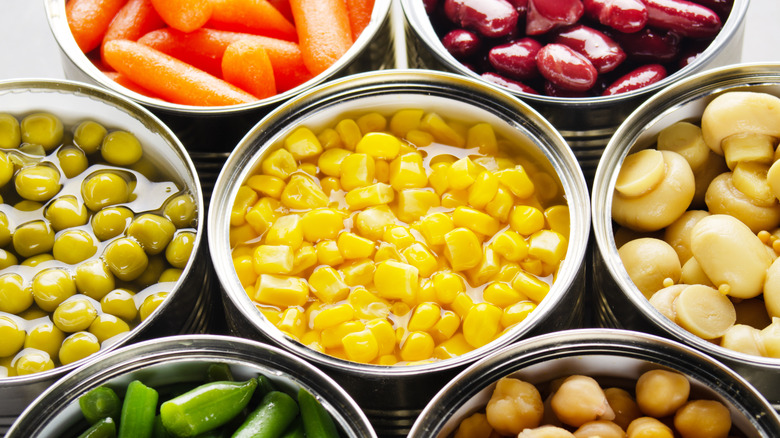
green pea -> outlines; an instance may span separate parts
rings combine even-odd
[[[0,115],[0,148],[9,149],[17,148],[21,142],[20,122],[12,115],[4,113]]]
[[[61,144],[64,130],[61,120],[53,114],[41,112],[31,114],[23,118],[20,124],[22,142],[41,145],[46,151],[50,151]]]
[[[97,151],[100,147],[107,132],[106,128],[100,124],[91,120],[87,120],[80,123],[74,130],[74,143],[87,154],[91,154]]]

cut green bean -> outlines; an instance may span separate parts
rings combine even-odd
[[[329,413],[313,395],[303,388],[300,388],[298,392],[298,403],[307,438],[337,438],[339,435],[335,423]]]
[[[235,380],[229,365],[222,363],[217,363],[209,365],[207,372],[207,382],[222,381],[233,381]]]
[[[95,423],[77,438],[116,438],[116,422],[110,417],[105,417]]]
[[[279,391],[270,391],[263,399],[260,404],[247,418],[238,430],[233,434],[232,438],[274,438],[278,437],[282,434],[298,415],[299,411],[298,405],[294,399],[286,393]]]
[[[299,414],[292,423],[288,427],[280,437],[281,438],[306,438],[305,431],[303,424],[302,419]]]
[[[152,436],[154,421],[158,398],[158,394],[155,389],[148,387],[138,380],[134,380],[128,385],[124,401],[122,406],[118,437],[121,438],[148,438]]]
[[[160,415],[156,415],[154,421],[152,436],[152,438],[170,438],[171,436],[167,431],[162,423]]]
[[[79,406],[84,417],[90,424],[94,424],[108,417],[112,418],[116,423],[120,418],[122,406],[122,402],[113,389],[103,386],[99,386],[82,395],[79,399]]]

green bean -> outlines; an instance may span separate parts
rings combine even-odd
[[[222,381],[233,381],[235,380],[229,365],[222,363],[216,363],[209,366],[207,370],[207,382]]]
[[[300,388],[298,392],[298,403],[307,438],[337,438],[339,435],[335,423],[330,415],[316,398],[304,388]]]
[[[298,415],[299,411],[298,405],[294,399],[286,393],[279,391],[272,391],[265,395],[259,406],[250,414],[238,430],[233,434],[232,438],[274,438],[280,436]]]
[[[84,417],[90,424],[94,424],[108,417],[112,418],[116,423],[120,418],[122,406],[122,402],[113,389],[103,386],[99,386],[87,392],[79,398],[79,406]]]
[[[77,438],[116,438],[116,422],[110,417],[105,417],[95,423]]]
[[[156,415],[154,421],[152,433],[152,438],[170,438],[170,435],[162,423],[160,415]]]
[[[156,390],[145,385],[141,381],[135,380],[128,385],[126,394],[122,407],[118,438],[144,438],[151,437],[154,423],[155,414],[157,406],[158,394]]]
[[[295,418],[295,420],[288,427],[280,437],[281,438],[306,438],[305,430],[303,424],[302,420],[300,415]]]

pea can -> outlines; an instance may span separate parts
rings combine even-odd
[[[584,318],[584,300],[583,261],[586,251],[589,229],[587,190],[584,179],[575,159],[556,130],[535,111],[509,95],[468,78],[447,73],[412,70],[390,70],[355,75],[318,87],[285,104],[259,122],[242,140],[229,158],[217,181],[212,199],[219,201],[211,206],[209,217],[209,245],[222,289],[229,329],[236,335],[263,340],[282,347],[310,361],[336,379],[355,399],[368,416],[380,436],[404,436],[427,399],[460,369],[495,349],[529,335],[582,325]],[[283,145],[282,139],[298,126],[306,126],[315,131],[334,122],[343,114],[352,114],[366,110],[391,113],[405,108],[419,108],[462,120],[471,119],[488,122],[509,139],[542,155],[560,179],[568,203],[571,227],[566,256],[548,295],[530,316],[491,343],[456,358],[406,366],[387,366],[364,364],[335,358],[309,348],[280,331],[260,313],[237,278],[232,260],[229,236],[230,224],[229,215],[239,186],[259,167],[263,159]]]
[[[627,155],[654,146],[660,131],[678,121],[688,121],[697,125],[707,104],[717,96],[730,91],[755,91],[780,96],[780,67],[776,64],[741,64],[714,69],[700,73],[665,88],[637,108],[618,129],[607,146],[602,160],[598,167],[592,193],[592,214],[594,231],[593,262],[596,320],[599,325],[645,331],[669,337],[706,353],[737,371],[756,387],[777,408],[780,404],[780,392],[776,384],[777,374],[780,369],[780,360],[774,358],[755,356],[733,351],[694,335],[667,318],[654,308],[631,280],[619,256],[612,216],[614,190],[621,164]]]

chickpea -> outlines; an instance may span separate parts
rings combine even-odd
[[[658,419],[651,417],[640,417],[631,422],[627,430],[627,438],[675,438],[672,430]]]
[[[728,437],[731,426],[731,420],[728,408],[720,402],[713,400],[695,400],[687,403],[677,410],[674,416],[674,426],[683,438],[724,438]]]
[[[543,426],[530,429],[525,429],[518,434],[516,438],[573,438],[576,436],[564,428],[554,426]]]
[[[486,415],[482,413],[476,413],[461,421],[455,433],[454,438],[488,437],[493,433],[493,429],[487,420]]]
[[[641,412],[652,417],[664,417],[672,414],[687,401],[690,393],[690,384],[687,378],[678,372],[657,369],[643,373],[636,382],[636,401]]]
[[[565,424],[575,427],[579,427],[587,422],[600,419],[611,420],[615,418],[615,414],[609,404],[603,391],[597,381],[591,377],[580,375],[576,375],[566,378],[551,399],[551,406],[557,417]]]
[[[605,395],[609,404],[615,413],[615,417],[612,421],[622,429],[625,430],[632,421],[642,415],[636,402],[629,392],[621,388],[615,387],[611,387],[604,390]]]
[[[624,430],[613,421],[597,420],[598,421],[587,422],[574,431],[573,434],[575,438],[625,438],[626,435]]]
[[[512,435],[520,433],[523,429],[538,427],[542,418],[543,404],[541,396],[535,386],[527,382],[512,378],[502,378],[497,383],[486,409],[487,420],[493,428],[501,434]]]

